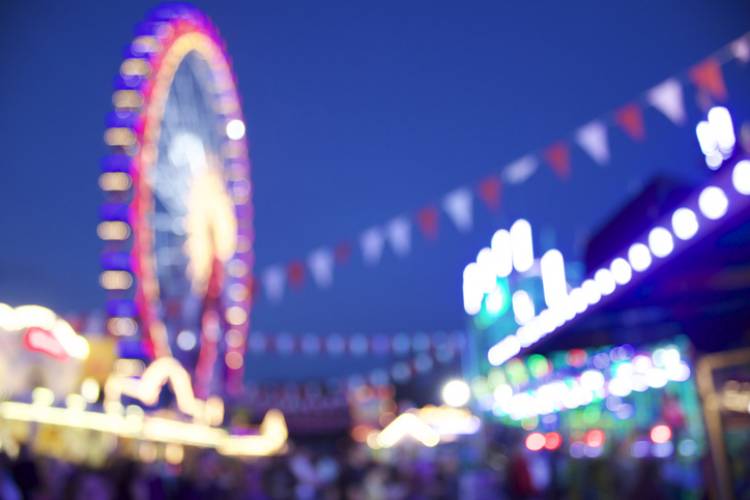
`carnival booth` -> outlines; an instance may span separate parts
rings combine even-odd
[[[679,492],[687,498],[709,489],[721,498],[732,498],[744,489],[749,428],[747,424],[747,355],[742,352],[706,355],[711,352],[749,345],[750,320],[746,313],[750,298],[750,162],[735,139],[733,121],[726,108],[712,108],[704,125],[697,128],[702,149],[713,172],[702,185],[683,184],[666,179],[654,179],[589,240],[584,262],[571,265],[557,249],[547,247],[537,259],[530,223],[519,219],[508,230],[500,229],[464,273],[464,302],[474,331],[470,372],[476,404],[488,421],[521,429],[516,435],[538,467],[538,483],[548,488],[574,488],[585,473],[604,487],[621,488],[617,472],[635,467],[635,459],[641,459],[633,481],[661,478],[665,491]],[[711,457],[711,473],[703,474],[702,458]],[[598,463],[611,463],[613,467],[599,467]]]

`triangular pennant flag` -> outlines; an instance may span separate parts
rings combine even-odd
[[[273,266],[264,270],[262,274],[262,280],[266,295],[272,302],[278,302],[283,296],[285,281],[285,272],[280,266]]]
[[[362,233],[360,239],[360,243],[362,248],[363,258],[366,264],[373,265],[377,263],[381,257],[384,243],[384,237],[381,230],[378,228],[371,228]]]
[[[743,36],[734,41],[730,46],[731,54],[732,52],[733,57],[743,63],[746,63],[750,62],[750,41],[746,35]]]
[[[308,260],[308,265],[310,268],[312,276],[316,283],[319,287],[326,288],[331,285],[333,277],[333,271],[334,257],[332,252],[328,249],[324,248],[320,248],[309,255]]]
[[[299,261],[294,261],[289,263],[287,267],[287,274],[288,280],[291,286],[297,288],[301,287],[304,281],[305,268],[303,263]]]
[[[619,109],[615,113],[615,120],[620,126],[633,140],[642,141],[645,137],[645,129],[641,107],[635,104],[628,104]]]
[[[535,156],[527,155],[506,166],[503,170],[502,175],[505,181],[510,184],[520,184],[526,181],[537,170],[538,162]]]
[[[409,253],[411,245],[411,225],[409,221],[406,217],[400,216],[389,222],[386,228],[388,239],[395,253],[400,256],[404,256]]]
[[[417,221],[423,234],[430,239],[436,239],[438,232],[438,210],[433,206],[429,206],[420,210],[417,214]]]
[[[348,262],[351,256],[351,245],[348,241],[343,241],[336,246],[334,250],[334,256],[336,263],[340,264],[344,264]]]
[[[648,102],[655,108],[665,115],[669,120],[678,125],[683,125],[686,121],[686,114],[681,83],[676,79],[672,78],[665,81],[649,90],[647,97]]]
[[[727,90],[724,81],[720,63],[714,58],[710,58],[690,68],[689,76],[698,89],[702,90],[710,96],[720,101],[724,101],[727,97]]]
[[[603,165],[609,162],[610,154],[609,150],[606,126],[599,121],[594,121],[578,129],[576,133],[576,139],[580,147],[598,164]]]
[[[459,188],[446,195],[442,203],[443,208],[456,226],[459,231],[465,232],[471,229],[473,222],[473,198],[471,190],[467,188]]]
[[[565,142],[560,141],[548,147],[543,154],[545,159],[559,177],[564,179],[570,176],[570,158],[568,146]]]
[[[493,175],[481,181],[478,187],[478,195],[490,210],[495,211],[499,208],[502,185],[502,183],[499,177],[495,175]]]

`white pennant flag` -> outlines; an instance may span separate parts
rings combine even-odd
[[[684,105],[682,87],[678,80],[672,78],[658,85],[650,90],[647,95],[647,99],[650,104],[661,112],[674,123],[678,125],[683,125],[686,121],[686,114]]]
[[[378,228],[370,228],[361,234],[360,241],[364,260],[366,264],[373,265],[377,263],[381,257],[384,244],[384,237],[381,230]]]
[[[599,164],[603,165],[609,162],[610,154],[609,150],[606,125],[599,121],[594,121],[578,129],[576,133],[576,140],[581,148]]]
[[[308,263],[314,280],[319,287],[326,288],[331,285],[333,277],[333,263],[334,261],[332,252],[325,248],[321,248],[312,252],[308,258]]]
[[[730,47],[732,54],[735,58],[743,63],[747,63],[750,62],[750,41],[747,36],[742,36],[733,42]]]
[[[409,253],[411,240],[411,225],[408,219],[404,216],[400,216],[389,222],[386,228],[388,239],[395,253],[400,256],[404,256]]]
[[[264,270],[262,275],[262,279],[267,297],[273,302],[278,302],[283,296],[285,281],[285,271],[279,266],[272,266]]]
[[[446,195],[443,201],[443,208],[456,226],[459,231],[465,232],[471,229],[473,222],[473,197],[470,189],[466,188],[459,188]]]
[[[524,182],[537,170],[538,165],[538,161],[534,156],[528,155],[519,159],[508,165],[503,169],[502,176],[505,181],[510,184],[520,184]]]

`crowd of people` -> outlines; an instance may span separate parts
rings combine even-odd
[[[209,498],[270,500],[275,499],[325,500],[344,499],[460,499],[458,462],[454,453],[444,453],[438,456],[422,457],[410,455],[402,460],[397,457],[389,463],[374,460],[363,446],[350,446],[345,450],[329,453],[299,447],[282,456],[246,461],[223,457],[213,452],[192,450],[181,464],[176,465],[157,460],[150,463],[134,460],[121,455],[111,457],[104,466],[95,468],[68,462],[52,457],[33,454],[28,447],[24,447],[12,458],[0,452],[0,498],[4,500],[78,500],[89,499],[118,500],[141,499],[205,499]]]
[[[678,489],[669,485],[660,464],[652,460],[639,460],[629,472],[609,457],[592,460],[572,460],[559,453],[551,468],[540,463],[542,455],[525,453],[519,448],[508,454],[496,450],[469,466],[460,446],[448,446],[431,449],[409,447],[396,450],[384,456],[373,456],[364,445],[349,444],[342,448],[326,446],[293,447],[284,455],[248,461],[228,458],[206,450],[189,450],[180,464],[170,464],[162,460],[147,461],[135,460],[122,453],[113,454],[102,466],[92,467],[37,454],[22,446],[12,458],[0,451],[0,500],[78,500],[91,499],[114,500],[146,499],[161,500],[175,499],[270,500],[282,499],[297,500],[423,500],[452,499],[485,500],[566,498],[597,499],[636,498],[640,500],[684,497],[680,492],[692,491],[699,499],[700,482]]]

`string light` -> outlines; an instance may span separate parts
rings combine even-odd
[[[699,224],[695,213],[690,209],[682,207],[677,209],[672,216],[672,227],[676,236],[682,240],[687,240],[693,237],[698,232]]]
[[[517,272],[526,272],[532,267],[534,262],[533,251],[533,245],[531,225],[524,219],[519,219],[513,223],[510,229],[510,233],[513,265]]]
[[[728,200],[724,192],[718,187],[714,186],[710,186],[703,189],[698,199],[699,208],[704,215],[711,220],[715,220],[721,218],[726,212],[728,208]]]

